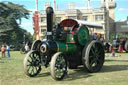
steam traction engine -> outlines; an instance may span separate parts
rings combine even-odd
[[[115,44],[117,45],[115,45],[118,50],[118,52],[124,53],[123,52],[123,50],[127,52],[126,53],[128,52],[128,39],[126,38],[121,38],[119,42],[117,43]],[[118,45],[118,43],[119,43],[119,44]]]
[[[100,42],[93,40],[89,34],[89,31],[86,25],[81,25],[75,20],[70,19],[66,19],[61,22],[56,26],[53,27],[53,9],[50,7],[49,6],[46,10],[47,16],[47,36],[46,34],[47,39],[44,41],[36,40],[33,44],[30,52],[28,52],[24,60],[24,70],[25,74],[31,77],[33,77],[40,73],[42,65],[46,67],[48,67],[50,64],[50,71],[51,75],[55,80],[59,80],[63,79],[66,75],[68,71],[68,66],[69,68],[70,69],[76,69],[78,65],[83,65],[87,71],[92,72],[98,72],[102,68],[104,61],[104,56],[105,56],[102,44]]]

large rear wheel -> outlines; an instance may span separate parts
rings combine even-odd
[[[100,70],[102,67],[104,62],[104,58],[105,54],[104,49],[101,43],[97,41],[91,41],[89,44],[84,47],[82,54],[83,60],[82,59],[83,63],[83,64],[88,71],[91,72],[96,72],[100,71]]]
[[[33,51],[29,51],[24,59],[24,70],[25,74],[31,77],[33,77],[40,73],[41,69],[41,60],[40,62],[41,58],[40,60],[40,55],[38,51],[37,51],[31,50]]]
[[[54,78],[52,79],[58,80],[62,80],[67,74],[67,60],[65,56],[65,55],[60,52],[58,52],[52,56],[52,58],[50,66],[51,76]]]
[[[128,39],[125,43],[124,47],[126,52],[128,53]]]

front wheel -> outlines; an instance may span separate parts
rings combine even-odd
[[[52,56],[52,58],[50,66],[51,76],[54,78],[52,79],[58,80],[62,80],[67,74],[67,60],[65,56],[65,55],[60,52],[58,52]]]
[[[41,69],[41,64],[39,52],[37,51],[31,50],[33,51],[29,51],[24,59],[24,70],[25,74],[31,77],[33,77],[40,73]]]

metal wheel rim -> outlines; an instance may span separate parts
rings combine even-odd
[[[52,78],[56,80],[62,80],[65,76],[67,73],[67,61],[65,55],[64,55],[60,52],[58,52],[52,56],[52,58],[50,66],[50,70]]]
[[[41,68],[40,58],[38,54],[37,55],[36,51],[32,51],[28,53],[24,60],[24,70],[27,75],[31,77],[34,77],[35,76],[40,72]]]
[[[65,73],[66,68],[67,68],[65,59],[64,59],[63,55],[59,55],[56,60],[55,67],[54,71],[55,69],[55,74],[57,78],[61,78]]]
[[[100,68],[102,64],[104,61],[104,57],[101,56],[104,56],[104,52],[100,44],[99,43],[96,43],[92,44],[92,45],[90,49],[89,56],[89,63],[88,61],[89,65],[89,68],[90,66],[91,70],[95,71]]]

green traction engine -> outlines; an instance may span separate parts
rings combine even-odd
[[[53,25],[53,9],[50,7],[49,6],[46,10],[47,18],[47,27],[46,40],[40,41],[42,40],[36,40],[33,44],[31,50],[27,53],[25,58],[24,59],[24,70],[25,74],[31,77],[33,77],[40,73],[41,69],[42,66],[49,67],[50,65],[50,72],[53,79],[57,80],[61,80],[67,75],[68,69],[77,69],[78,66],[82,66],[83,65],[86,70],[90,72],[99,72],[102,67],[104,62],[104,58],[105,54],[103,49],[104,49],[101,43],[92,39],[93,38],[89,35],[89,31],[86,25],[79,24],[76,20],[70,19],[66,19],[62,21],[58,24],[54,26]]]

